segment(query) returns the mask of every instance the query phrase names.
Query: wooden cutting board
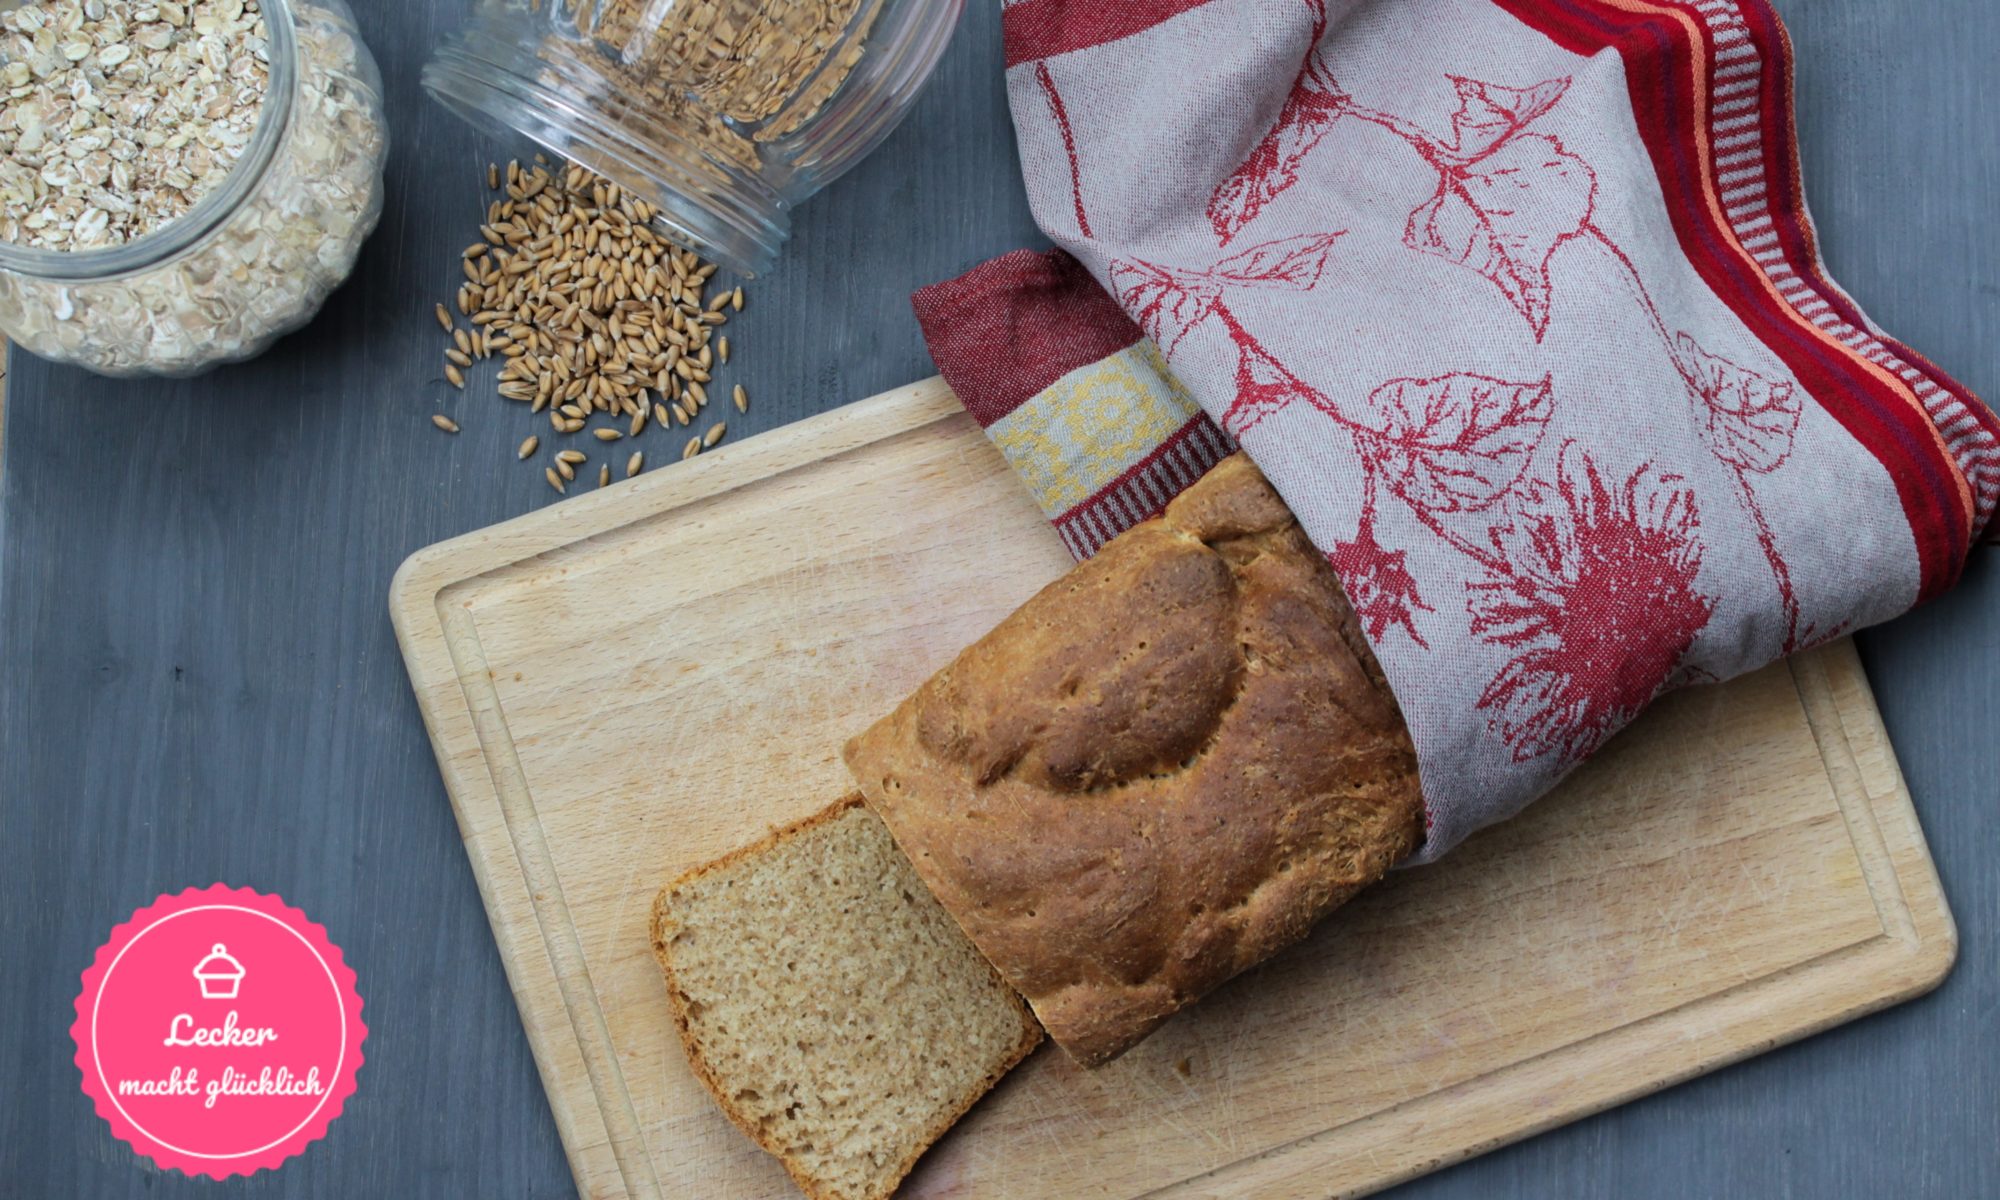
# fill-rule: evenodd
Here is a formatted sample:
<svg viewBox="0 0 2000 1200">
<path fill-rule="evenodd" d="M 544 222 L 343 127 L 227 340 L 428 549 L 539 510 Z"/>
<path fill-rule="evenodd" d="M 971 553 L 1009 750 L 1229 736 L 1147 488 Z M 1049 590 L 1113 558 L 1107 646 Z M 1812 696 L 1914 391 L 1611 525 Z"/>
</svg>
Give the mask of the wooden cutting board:
<svg viewBox="0 0 2000 1200">
<path fill-rule="evenodd" d="M 1553 796 L 1432 867 L 1399 873 L 1327 922 L 1308 942 L 1212 995 L 1112 1066 L 1086 1073 L 1045 1045 L 921 1162 L 904 1194 L 987 1198 L 1361 1195 L 1923 992 L 1950 970 L 1957 940 L 1927 849 L 1853 648 L 1841 642 L 1730 683 L 1671 696 Z M 935 379 L 877 397 L 417 553 L 396 576 L 391 613 L 580 1191 L 587 1197 L 779 1197 L 793 1194 L 783 1172 L 722 1119 L 685 1065 L 647 942 L 648 904 L 663 882 L 847 791 L 837 747 L 1069 564 L 1060 543 L 989 443 Z"/>
</svg>

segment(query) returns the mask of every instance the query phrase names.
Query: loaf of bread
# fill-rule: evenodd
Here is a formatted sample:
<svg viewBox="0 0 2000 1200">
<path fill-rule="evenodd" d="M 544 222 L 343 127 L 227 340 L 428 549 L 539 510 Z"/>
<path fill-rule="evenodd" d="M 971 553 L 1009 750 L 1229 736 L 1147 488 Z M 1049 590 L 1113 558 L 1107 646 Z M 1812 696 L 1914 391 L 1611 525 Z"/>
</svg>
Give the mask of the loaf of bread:
<svg viewBox="0 0 2000 1200">
<path fill-rule="evenodd" d="M 1133 527 L 1030 600 L 846 748 L 846 760 L 865 794 L 943 907 L 1031 1006 L 1052 1038 L 1083 1065 L 1101 1064 L 1138 1042 L 1175 1011 L 1293 941 L 1420 844 L 1423 815 L 1412 746 L 1399 711 L 1334 574 L 1258 470 L 1241 454 L 1225 460 L 1154 519 Z"/>
<path fill-rule="evenodd" d="M 781 1162 L 801 1189 L 816 1200 L 882 1200 L 893 1192 L 924 1151 L 1042 1039 L 1033 1017 L 929 895 L 877 817 L 855 796 L 676 880 L 659 893 L 652 913 L 652 940 L 689 1061 L 728 1118 Z"/>
</svg>

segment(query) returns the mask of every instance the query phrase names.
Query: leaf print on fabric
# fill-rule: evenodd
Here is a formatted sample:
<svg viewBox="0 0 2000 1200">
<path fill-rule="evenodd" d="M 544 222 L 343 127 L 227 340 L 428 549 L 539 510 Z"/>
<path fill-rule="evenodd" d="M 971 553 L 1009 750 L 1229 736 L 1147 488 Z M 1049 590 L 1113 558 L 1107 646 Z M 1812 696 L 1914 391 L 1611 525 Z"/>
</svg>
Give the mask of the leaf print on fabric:
<svg viewBox="0 0 2000 1200">
<path fill-rule="evenodd" d="M 1454 144 L 1449 150 L 1462 161 L 1470 161 L 1490 152 L 1554 106 L 1566 92 L 1571 82 L 1568 77 L 1551 79 L 1526 88 L 1517 88 L 1478 81 L 1459 76 L 1449 76 L 1460 98 L 1460 108 L 1453 116 Z"/>
<path fill-rule="evenodd" d="M 1349 99 L 1336 83 L 1324 58 L 1321 43 L 1327 24 L 1324 0 L 1305 0 L 1313 18 L 1300 69 L 1273 125 L 1213 193 L 1205 211 L 1221 245 L 1225 246 L 1276 197 L 1297 182 L 1301 162 L 1319 143 L 1342 113 Z"/>
<path fill-rule="evenodd" d="M 1221 421 L 1226 431 L 1238 436 L 1266 416 L 1301 397 L 1331 412 L 1331 402 L 1285 368 L 1237 319 L 1225 303 L 1226 292 L 1242 289 L 1310 290 L 1318 284 L 1333 246 L 1345 231 L 1301 235 L 1262 243 L 1222 259 L 1203 271 L 1172 268 L 1140 260 L 1113 260 L 1108 267 L 1109 278 L 1121 304 L 1168 357 L 1193 327 L 1212 316 L 1220 320 L 1238 351 L 1237 394 Z"/>
<path fill-rule="evenodd" d="M 1401 626 L 1417 646 L 1428 649 L 1428 644 L 1415 625 L 1414 611 L 1436 611 L 1421 599 L 1414 577 L 1407 571 L 1405 551 L 1387 549 L 1378 541 L 1375 530 L 1375 488 L 1372 474 L 1367 477 L 1364 508 L 1355 540 L 1337 543 L 1328 558 L 1340 580 L 1349 601 L 1371 641 L 1380 641 L 1392 627 Z"/>
<path fill-rule="evenodd" d="M 1674 677 L 1686 652 L 1713 614 L 1717 602 L 1696 586 L 1704 553 L 1696 498 L 1684 479 L 1644 464 L 1618 486 L 1608 484 L 1587 452 L 1573 441 L 1562 445 L 1555 481 L 1536 481 L 1515 497 L 1511 522 L 1491 533 L 1496 555 L 1487 562 L 1487 577 L 1468 584 L 1472 636 L 1516 651 L 1483 690 L 1476 704 L 1518 762 L 1554 753 L 1565 765 L 1584 758 L 1648 704 Z"/>
<path fill-rule="evenodd" d="M 1120 303 L 1169 359 L 1187 332 L 1211 313 L 1219 294 L 1195 273 L 1182 274 L 1143 260 L 1113 260 L 1107 271 Z"/>
<path fill-rule="evenodd" d="M 1610 258 L 1666 351 L 1686 389 L 1702 442 L 1733 473 L 1740 505 L 1755 527 L 1759 547 L 1769 566 L 1785 620 L 1785 635 L 1779 651 L 1788 656 L 1824 635 L 1810 626 L 1801 627 L 1801 607 L 1791 572 L 1751 483 L 1751 476 L 1771 473 L 1782 467 L 1791 455 L 1803 405 L 1798 388 L 1789 380 L 1774 380 L 1705 350 L 1685 331 L 1672 335 L 1637 266 L 1618 244 L 1593 223 L 1585 232 Z"/>
<path fill-rule="evenodd" d="M 1345 423 L 1331 401 L 1288 369 L 1242 326 L 1225 307 L 1219 311 L 1239 354 L 1234 380 L 1235 394 L 1221 421 L 1225 431 L 1240 440 L 1252 428 L 1266 417 L 1282 410 L 1297 400 L 1303 400 Z"/>
<path fill-rule="evenodd" d="M 1227 289 L 1268 288 L 1307 291 L 1318 284 L 1328 255 L 1343 231 L 1300 235 L 1260 244 L 1220 260 L 1205 270 L 1176 269 L 1141 260 L 1113 260 L 1108 266 L 1109 279 L 1121 303 L 1170 359 L 1180 340 L 1197 324 L 1216 312 Z"/>
<path fill-rule="evenodd" d="M 1684 331 L 1677 336 L 1674 349 L 1678 367 L 1703 406 L 1701 432 L 1708 447 L 1723 461 L 1743 471 L 1767 474 L 1782 465 L 1790 455 L 1802 410 L 1802 403 L 1791 382 L 1772 380 L 1705 351 Z"/>
<path fill-rule="evenodd" d="M 1594 170 L 1551 135 L 1526 131 L 1565 96 L 1572 79 L 1560 77 L 1518 87 L 1449 75 L 1458 99 L 1449 144 L 1395 115 L 1360 105 L 1334 81 L 1318 46 L 1326 25 L 1322 0 L 1310 0 L 1315 12 L 1312 40 L 1278 120 L 1211 197 L 1206 213 L 1224 246 L 1275 197 L 1298 181 L 1301 166 L 1336 120 L 1346 115 L 1383 128 L 1408 144 L 1438 173 L 1437 187 L 1407 219 L 1403 241 L 1410 248 L 1466 267 L 1488 278 L 1526 319 L 1538 342 L 1546 334 L 1551 308 L 1550 260 L 1557 248 L 1591 226 L 1597 183 Z"/>
<path fill-rule="evenodd" d="M 1553 411 L 1552 384 L 1548 377 L 1532 383 L 1517 383 L 1462 372 L 1430 379 L 1396 379 L 1379 386 L 1369 397 L 1369 406 L 1384 423 L 1378 433 L 1363 438 L 1362 449 L 1372 468 L 1383 472 L 1394 491 L 1412 505 L 1437 512 L 1484 509 L 1516 484 L 1537 449 Z"/>
<path fill-rule="evenodd" d="M 1681 332 L 1672 345 L 1675 362 L 1695 401 L 1702 439 L 1712 452 L 1735 472 L 1739 500 L 1756 529 L 1759 546 L 1771 570 L 1787 625 L 1781 652 L 1790 655 L 1819 635 L 1811 629 L 1802 630 L 1800 606 L 1794 581 L 1749 477 L 1777 470 L 1790 457 L 1802 411 L 1802 402 L 1790 381 L 1774 381 L 1702 349 L 1689 334 Z"/>
<path fill-rule="evenodd" d="M 1579 234 L 1591 219 L 1596 187 L 1595 173 L 1583 160 L 1567 152 L 1557 139 L 1540 133 L 1508 137 L 1484 156 L 1460 165 L 1443 156 L 1433 161 L 1441 173 L 1436 192 L 1409 215 L 1404 242 L 1412 249 L 1462 265 L 1488 278 L 1527 320 L 1538 342 L 1546 333 L 1551 309 L 1550 259 L 1559 245 Z"/>
<path fill-rule="evenodd" d="M 1226 286 L 1283 288 L 1304 291 L 1316 286 L 1325 268 L 1327 257 L 1336 241 L 1344 231 L 1293 236 L 1259 244 L 1218 261 L 1208 272 L 1208 276 Z"/>
</svg>

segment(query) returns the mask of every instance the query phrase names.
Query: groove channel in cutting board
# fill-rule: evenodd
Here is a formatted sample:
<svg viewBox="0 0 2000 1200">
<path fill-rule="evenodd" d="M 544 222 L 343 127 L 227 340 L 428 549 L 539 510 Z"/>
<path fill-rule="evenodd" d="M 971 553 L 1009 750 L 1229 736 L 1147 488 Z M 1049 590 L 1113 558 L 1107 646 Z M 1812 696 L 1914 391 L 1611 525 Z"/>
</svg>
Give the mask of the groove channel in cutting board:
<svg viewBox="0 0 2000 1200">
<path fill-rule="evenodd" d="M 907 1195 L 1093 1196 L 1363 1193 L 1922 991 L 1949 969 L 1956 942 L 1917 824 L 1850 645 L 1840 643 L 1730 683 L 1672 696 L 1550 799 L 1430 868 L 1400 874 L 1335 917 L 1301 946 L 1198 1005 L 1124 1059 L 1092 1074 L 1045 1047 L 1016 1072 L 919 1166 Z M 932 380 L 423 552 L 400 573 L 391 609 L 580 1189 L 593 1196 L 777 1197 L 792 1194 L 783 1173 L 717 1114 L 683 1062 L 645 936 L 648 903 L 665 879 L 823 804 L 848 786 L 837 747 L 1068 563 L 1059 543 L 985 438 Z"/>
</svg>

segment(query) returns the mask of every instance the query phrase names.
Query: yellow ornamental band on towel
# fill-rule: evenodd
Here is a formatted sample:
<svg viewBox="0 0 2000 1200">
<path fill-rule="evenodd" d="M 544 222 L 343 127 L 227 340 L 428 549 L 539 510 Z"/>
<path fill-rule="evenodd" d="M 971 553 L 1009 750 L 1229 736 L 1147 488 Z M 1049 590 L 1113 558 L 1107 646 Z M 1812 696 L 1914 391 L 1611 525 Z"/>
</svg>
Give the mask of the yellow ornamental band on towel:
<svg viewBox="0 0 2000 1200">
<path fill-rule="evenodd" d="M 1173 376 L 1153 341 L 1143 338 L 1124 349 L 1066 374 L 985 430 L 1015 468 L 1045 513 L 1054 518 L 1082 504 L 1152 455 L 1202 411 L 1193 397 Z"/>
</svg>

